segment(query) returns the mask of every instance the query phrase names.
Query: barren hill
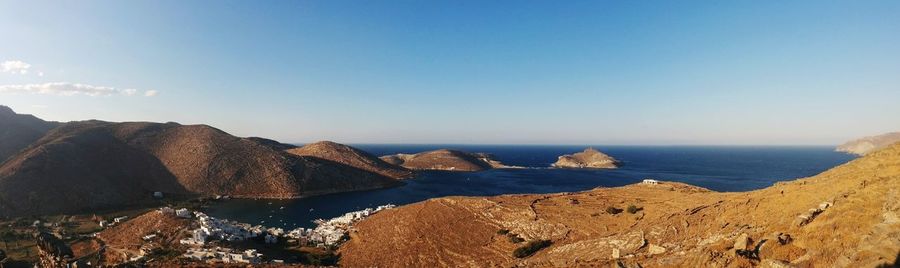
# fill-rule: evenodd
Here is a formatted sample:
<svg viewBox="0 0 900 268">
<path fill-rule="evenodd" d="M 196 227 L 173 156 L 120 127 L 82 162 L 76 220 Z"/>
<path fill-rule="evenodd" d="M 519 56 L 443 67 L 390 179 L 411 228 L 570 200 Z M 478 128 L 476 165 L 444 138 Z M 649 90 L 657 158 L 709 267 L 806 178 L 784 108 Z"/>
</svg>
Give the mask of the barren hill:
<svg viewBox="0 0 900 268">
<path fill-rule="evenodd" d="M 237 197 L 272 198 L 288 198 L 385 187 L 398 184 L 395 179 L 323 159 L 298 156 L 274 149 L 255 140 L 235 137 L 210 126 L 150 123 L 142 122 L 114 123 L 98 121 L 70 122 L 53 130 L 19 154 L 0 166 L 0 216 L 61 213 L 119 207 L 124 205 L 141 204 L 149 201 L 152 192 L 198 195 L 229 195 Z"/>
<path fill-rule="evenodd" d="M 48 122 L 40 119 L 32 115 L 17 114 L 9 107 L 0 105 L 0 163 L 22 150 L 35 141 L 39 139 L 49 130 L 59 125 L 57 122 Z"/>
<path fill-rule="evenodd" d="M 341 265 L 353 267 L 458 267 L 519 266 L 542 267 L 617 266 L 626 267 L 870 267 L 893 262 L 900 252 L 900 143 L 812 177 L 781 183 L 756 191 L 737 193 L 720 193 L 679 183 L 637 184 L 614 188 L 599 188 L 583 192 L 533 195 L 508 195 L 492 197 L 451 197 L 434 199 L 379 213 L 359 223 L 350 241 L 341 247 Z M 523 247 L 527 241 L 543 241 L 532 244 L 536 252 Z M 512 255 L 519 248 L 521 259 Z"/>
<path fill-rule="evenodd" d="M 414 154 L 401 154 L 382 156 L 381 159 L 388 163 L 401 166 L 414 170 L 437 170 L 460 171 L 479 171 L 494 168 L 501 168 L 508 167 L 494 159 L 491 155 L 483 153 L 471 153 L 453 150 L 442 149 L 438 150 L 425 152 Z"/>
<path fill-rule="evenodd" d="M 552 167 L 563 168 L 617 168 L 618 161 L 615 159 L 607 155 L 592 148 L 588 148 L 581 152 L 568 155 L 559 156 L 558 161 L 553 164 Z"/>
<path fill-rule="evenodd" d="M 390 164 L 368 153 L 353 147 L 328 141 L 321 141 L 314 143 L 308 144 L 302 147 L 287 150 L 287 152 L 297 155 L 320 158 L 340 163 L 383 175 L 389 177 L 397 179 L 409 178 L 414 175 L 412 171 L 397 165 Z"/>
<path fill-rule="evenodd" d="M 900 141 L 900 132 L 893 132 L 879 135 L 866 137 L 847 142 L 837 147 L 834 151 L 849 153 L 859 155 L 865 155 L 870 152 L 878 150 Z"/>
</svg>

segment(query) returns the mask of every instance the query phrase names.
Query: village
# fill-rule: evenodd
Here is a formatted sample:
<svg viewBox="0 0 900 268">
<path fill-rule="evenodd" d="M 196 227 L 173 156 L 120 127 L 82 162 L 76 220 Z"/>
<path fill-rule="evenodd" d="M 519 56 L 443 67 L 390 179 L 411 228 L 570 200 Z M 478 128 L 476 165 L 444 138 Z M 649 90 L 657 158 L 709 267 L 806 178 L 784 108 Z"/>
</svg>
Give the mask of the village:
<svg viewBox="0 0 900 268">
<path fill-rule="evenodd" d="M 158 213 L 171 214 L 183 218 L 193 218 L 199 227 L 190 231 L 190 237 L 181 239 L 180 243 L 191 247 L 182 257 L 195 261 L 230 263 L 243 263 L 256 264 L 261 262 L 263 256 L 254 249 L 240 251 L 235 249 L 210 245 L 212 241 L 240 242 L 253 239 L 262 241 L 266 244 L 274 244 L 286 238 L 288 244 L 326 248 L 333 248 L 348 239 L 348 233 L 352 227 L 352 224 L 383 210 L 394 208 L 394 205 L 389 204 L 373 208 L 367 208 L 363 210 L 345 213 L 344 215 L 328 220 L 316 219 L 317 228 L 299 228 L 286 232 L 281 228 L 267 227 L 211 217 L 200 211 L 191 212 L 186 209 L 175 210 L 169 207 L 159 208 Z M 283 263 L 285 260 L 271 259 L 272 263 Z"/>
<path fill-rule="evenodd" d="M 124 215 L 110 216 L 107 220 L 100 217 L 73 217 L 30 222 L 22 225 L 20 233 L 26 233 L 37 229 L 36 236 L 28 235 L 19 239 L 25 255 L 30 252 L 30 257 L 16 255 L 18 259 L 31 259 L 37 263 L 81 267 L 93 264 L 149 263 L 166 259 L 177 263 L 193 262 L 236 264 L 292 263 L 310 261 L 315 264 L 318 258 L 328 258 L 327 254 L 347 239 L 354 223 L 381 211 L 396 207 L 390 204 L 348 213 L 328 220 L 318 219 L 314 228 L 298 228 L 288 231 L 278 228 L 255 225 L 209 216 L 203 212 L 184 208 L 163 207 L 147 212 L 134 212 Z M 121 232 L 149 218 L 177 224 L 168 230 L 142 228 L 138 233 Z M 126 247 L 106 240 L 128 237 Z M 3 263 L 8 265 L 6 256 L 9 251 L 0 251 Z M 73 231 L 71 222 L 77 221 L 78 232 Z M 310 252 L 326 254 L 322 256 L 308 256 Z M 3 249 L 8 249 L 13 243 L 8 242 Z M 163 253 L 170 255 L 161 259 Z"/>
</svg>

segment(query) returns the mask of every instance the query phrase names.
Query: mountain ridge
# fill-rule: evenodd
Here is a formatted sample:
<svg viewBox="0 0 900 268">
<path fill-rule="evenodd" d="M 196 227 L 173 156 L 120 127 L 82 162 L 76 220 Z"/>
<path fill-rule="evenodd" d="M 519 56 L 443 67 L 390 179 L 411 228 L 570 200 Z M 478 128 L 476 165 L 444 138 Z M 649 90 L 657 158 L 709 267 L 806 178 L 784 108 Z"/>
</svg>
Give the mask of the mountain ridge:
<svg viewBox="0 0 900 268">
<path fill-rule="evenodd" d="M 184 125 L 173 123 L 127 122 L 117 123 L 91 120 L 66 123 L 54 129 L 0 166 L 0 215 L 11 216 L 64 213 L 111 208 L 152 202 L 151 194 L 157 191 L 178 195 L 197 195 L 201 196 L 224 195 L 251 198 L 295 198 L 339 192 L 374 189 L 399 185 L 398 181 L 389 177 L 324 159 L 294 155 L 276 149 L 254 138 L 238 138 L 218 129 L 204 125 Z"/>
<path fill-rule="evenodd" d="M 29 114 L 17 114 L 9 106 L 0 105 L 0 165 L 9 158 L 27 147 L 27 146 L 41 138 L 47 132 L 61 124 L 58 122 L 46 121 Z"/>
</svg>

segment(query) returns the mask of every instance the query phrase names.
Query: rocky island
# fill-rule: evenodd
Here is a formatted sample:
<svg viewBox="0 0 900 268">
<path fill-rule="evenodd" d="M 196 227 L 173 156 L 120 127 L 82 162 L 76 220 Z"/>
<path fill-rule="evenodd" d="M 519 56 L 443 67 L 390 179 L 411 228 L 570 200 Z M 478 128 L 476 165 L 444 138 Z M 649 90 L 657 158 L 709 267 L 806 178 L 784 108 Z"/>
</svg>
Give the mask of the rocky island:
<svg viewBox="0 0 900 268">
<path fill-rule="evenodd" d="M 557 168 L 587 168 L 610 169 L 617 168 L 619 162 L 615 159 L 593 148 L 586 148 L 584 151 L 568 155 L 560 156 L 556 162 L 551 166 Z"/>
<path fill-rule="evenodd" d="M 835 151 L 859 155 L 865 155 L 871 152 L 888 146 L 896 142 L 900 142 L 900 132 L 892 132 L 879 135 L 866 137 L 847 142 L 837 147 Z"/>
<path fill-rule="evenodd" d="M 507 166 L 495 159 L 492 155 L 484 153 L 471 153 L 454 150 L 442 149 L 414 154 L 401 154 L 382 156 L 381 159 L 388 163 L 401 166 L 413 170 L 433 170 L 456 171 L 479 171 L 496 168 L 511 168 L 511 166 Z"/>
</svg>

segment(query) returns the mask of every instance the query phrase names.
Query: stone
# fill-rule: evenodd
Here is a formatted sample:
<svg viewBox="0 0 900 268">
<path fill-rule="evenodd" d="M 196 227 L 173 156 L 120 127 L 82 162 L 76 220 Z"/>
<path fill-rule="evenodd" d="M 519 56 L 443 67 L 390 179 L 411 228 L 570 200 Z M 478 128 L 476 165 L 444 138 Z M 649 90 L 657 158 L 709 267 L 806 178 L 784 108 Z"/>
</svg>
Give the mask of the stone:
<svg viewBox="0 0 900 268">
<path fill-rule="evenodd" d="M 761 260 L 759 268 L 760 267 L 765 268 L 789 268 L 796 267 L 789 263 L 780 260 L 766 259 L 762 261 Z"/>
<path fill-rule="evenodd" d="M 613 248 L 612 251 L 612 257 L 613 259 L 617 259 L 620 258 L 620 250 L 617 248 Z"/>
<path fill-rule="evenodd" d="M 661 254 L 666 252 L 666 248 L 664 247 L 653 244 L 650 244 L 648 249 L 648 253 L 652 255 Z"/>
<path fill-rule="evenodd" d="M 746 250 L 747 248 L 751 243 L 749 235 L 745 233 L 742 233 L 735 241 L 734 246 L 733 244 L 733 249 L 738 250 Z"/>
</svg>

